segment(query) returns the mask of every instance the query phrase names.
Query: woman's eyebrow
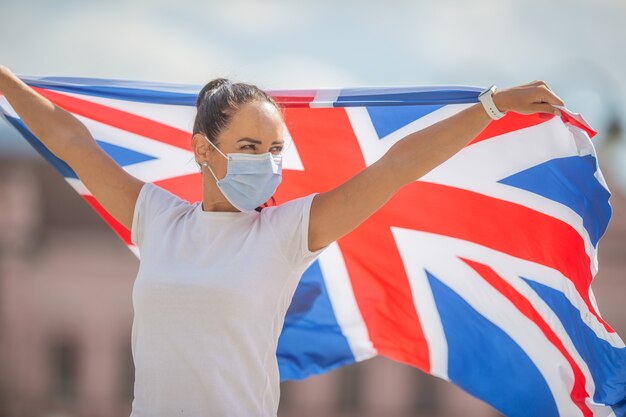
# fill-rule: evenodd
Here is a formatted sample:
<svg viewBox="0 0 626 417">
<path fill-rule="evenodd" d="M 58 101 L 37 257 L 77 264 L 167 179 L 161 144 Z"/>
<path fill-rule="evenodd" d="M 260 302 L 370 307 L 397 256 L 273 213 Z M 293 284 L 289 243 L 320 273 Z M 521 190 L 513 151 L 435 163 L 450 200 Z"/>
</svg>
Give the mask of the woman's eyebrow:
<svg viewBox="0 0 626 417">
<path fill-rule="evenodd" d="M 247 141 L 258 144 L 259 144 L 263 143 L 259 140 L 247 137 L 244 137 L 236 141 L 238 142 L 243 141 Z M 275 141 L 271 143 L 274 144 L 284 144 L 284 141 Z"/>
</svg>

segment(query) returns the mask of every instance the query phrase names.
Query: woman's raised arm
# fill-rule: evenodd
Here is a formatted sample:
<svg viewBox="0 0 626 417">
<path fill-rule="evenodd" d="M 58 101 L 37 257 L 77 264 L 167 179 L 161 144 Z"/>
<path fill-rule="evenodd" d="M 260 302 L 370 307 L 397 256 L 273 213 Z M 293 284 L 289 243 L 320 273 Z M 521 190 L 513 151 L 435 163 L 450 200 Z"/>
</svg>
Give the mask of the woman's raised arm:
<svg viewBox="0 0 626 417">
<path fill-rule="evenodd" d="M 387 202 L 402 186 L 418 179 L 457 153 L 482 131 L 491 120 L 480 102 L 421 130 L 408 135 L 397 142 L 378 160 L 345 182 L 333 189 L 315 196 L 312 202 L 309 226 L 309 249 L 314 252 L 348 233 L 364 221 Z M 505 112 L 510 110 L 521 114 L 542 113 L 561 114 L 553 105 L 564 105 L 560 98 L 553 93 L 543 81 L 535 81 L 521 86 L 498 91 L 493 96 L 494 103 L 500 111 Z"/>
<path fill-rule="evenodd" d="M 71 167 L 86 187 L 107 212 L 130 230 L 136 199 L 144 182 L 129 174 L 98 146 L 87 128 L 74 116 L 56 105 L 35 91 L 4 66 L 0 65 L 0 91 L 27 127 L 52 153 Z"/>
</svg>

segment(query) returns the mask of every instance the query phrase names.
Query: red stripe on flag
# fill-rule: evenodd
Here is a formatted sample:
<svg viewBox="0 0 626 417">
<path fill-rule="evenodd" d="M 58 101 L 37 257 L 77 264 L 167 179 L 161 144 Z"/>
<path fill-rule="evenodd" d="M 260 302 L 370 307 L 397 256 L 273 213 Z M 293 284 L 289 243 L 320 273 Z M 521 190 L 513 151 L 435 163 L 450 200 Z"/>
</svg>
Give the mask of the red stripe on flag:
<svg viewBox="0 0 626 417">
<path fill-rule="evenodd" d="M 610 333 L 614 331 L 599 315 L 593 307 L 589 297 L 589 289 L 592 279 L 589 257 L 585 251 L 584 240 L 572 226 L 560 220 L 518 204 L 454 187 L 420 181 L 416 181 L 405 186 L 397 193 L 377 212 L 352 233 L 355 239 L 360 239 L 358 229 L 376 228 L 380 230 L 394 226 L 423 231 L 453 237 L 482 245 L 516 257 L 550 267 L 560 272 L 573 283 L 578 293 L 589 309 Z M 362 256 L 361 262 L 366 262 L 369 252 L 366 257 Z"/>
<path fill-rule="evenodd" d="M 94 196 L 90 195 L 81 195 L 86 201 L 102 218 L 114 231 L 127 245 L 132 245 L 130 237 L 130 230 L 123 225 L 119 222 L 105 210 L 103 206 L 98 202 Z"/>
<path fill-rule="evenodd" d="M 476 143 L 490 138 L 543 123 L 557 116 L 549 113 L 538 113 L 526 115 L 508 111 L 505 116 L 497 120 L 492 120 L 480 134 L 469 143 L 471 144 Z M 573 125 L 586 131 L 589 137 L 592 138 L 598 133 L 584 125 L 563 111 L 561 118 L 565 123 Z"/>
<path fill-rule="evenodd" d="M 111 126 L 142 136 L 159 141 L 163 143 L 187 150 L 191 150 L 191 133 L 183 131 L 168 125 L 153 120 L 111 107 L 48 90 L 40 88 L 34 87 L 34 90 L 51 101 L 67 111 L 93 120 Z"/>
<path fill-rule="evenodd" d="M 358 233 L 353 239 L 345 240 L 341 239 L 337 242 L 342 252 L 358 305 L 368 330 L 372 343 L 379 353 L 396 360 L 416 366 L 428 372 L 430 368 L 428 347 L 424 337 L 420 320 L 415 309 L 408 280 L 398 251 L 390 236 L 383 236 L 377 241 L 379 250 L 372 251 L 372 241 L 360 241 Z M 276 194 L 278 204 L 314 192 L 330 190 L 366 167 L 364 159 L 345 109 L 341 108 L 287 108 L 285 121 L 304 167 L 304 171 L 283 170 L 283 183 Z"/>
<path fill-rule="evenodd" d="M 273 99 L 281 106 L 279 107 L 288 108 L 298 108 L 309 107 L 311 102 L 314 100 L 314 96 L 290 96 L 272 95 Z"/>
<path fill-rule="evenodd" d="M 584 400 L 590 396 L 586 391 L 585 386 L 586 378 L 582 371 L 565 347 L 560 339 L 550 326 L 527 298 L 520 293 L 509 283 L 488 266 L 468 259 L 460 258 L 473 269 L 493 287 L 511 302 L 520 312 L 537 326 L 544 335 L 557 349 L 564 357 L 572 369 L 574 377 L 574 383 L 570 395 L 572 400 L 585 416 L 591 417 L 593 414 L 586 404 Z"/>
<path fill-rule="evenodd" d="M 581 123 L 573 117 L 572 117 L 568 114 L 564 112 L 560 112 L 562 113 L 561 118 L 564 122 L 570 124 L 579 128 L 587 132 L 588 136 L 592 139 L 597 133 L 598 132 L 585 125 Z"/>
<path fill-rule="evenodd" d="M 494 137 L 540 124 L 552 119 L 555 115 L 544 113 L 537 113 L 529 115 L 524 115 L 509 111 L 505 116 L 500 119 L 490 121 L 486 128 L 467 145 L 475 143 Z"/>
</svg>

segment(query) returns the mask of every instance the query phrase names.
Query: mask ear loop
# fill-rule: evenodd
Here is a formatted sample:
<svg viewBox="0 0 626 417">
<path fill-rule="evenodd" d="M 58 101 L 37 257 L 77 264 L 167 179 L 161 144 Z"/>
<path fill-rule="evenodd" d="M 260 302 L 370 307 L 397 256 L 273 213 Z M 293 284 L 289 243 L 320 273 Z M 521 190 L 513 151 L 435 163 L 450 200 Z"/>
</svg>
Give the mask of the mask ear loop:
<svg viewBox="0 0 626 417">
<path fill-rule="evenodd" d="M 287 137 L 288 139 L 289 140 L 285 140 L 285 145 L 283 149 L 281 150 L 281 154 L 285 154 L 283 153 L 292 147 L 293 139 L 288 131 L 285 123 L 283 121 L 283 137 Z"/>
<path fill-rule="evenodd" d="M 212 145 L 218 152 L 228 160 L 230 159 L 216 146 L 205 136 L 204 136 L 208 143 Z M 201 165 L 207 167 L 210 171 L 216 182 L 216 183 L 219 181 L 217 177 L 215 175 L 211 168 L 205 160 Z"/>
<path fill-rule="evenodd" d="M 219 153 L 227 159 L 230 159 L 214 144 L 205 136 L 204 136 L 208 143 L 212 145 Z"/>
<path fill-rule="evenodd" d="M 213 176 L 216 182 L 218 182 L 219 181 L 208 164 L 205 160 L 202 164 L 202 166 L 207 167 Z"/>
</svg>

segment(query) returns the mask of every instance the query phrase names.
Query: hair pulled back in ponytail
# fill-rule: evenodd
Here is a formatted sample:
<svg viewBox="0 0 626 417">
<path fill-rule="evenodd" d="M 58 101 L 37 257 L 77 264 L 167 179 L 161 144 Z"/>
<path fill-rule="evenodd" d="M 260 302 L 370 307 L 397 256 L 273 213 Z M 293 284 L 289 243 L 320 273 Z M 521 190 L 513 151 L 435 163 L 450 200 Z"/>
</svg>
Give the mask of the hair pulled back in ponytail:
<svg viewBox="0 0 626 417">
<path fill-rule="evenodd" d="M 276 107 L 282 116 L 281 110 L 279 106 L 271 96 L 255 85 L 242 82 L 233 82 L 226 78 L 215 78 L 207 83 L 201 90 L 197 96 L 196 105 L 197 111 L 193 126 L 193 135 L 200 133 L 204 134 L 212 143 L 216 144 L 217 138 L 221 132 L 230 122 L 233 113 L 242 105 L 254 100 L 266 101 Z M 259 207 L 255 210 L 260 211 L 263 207 Z M 275 203 L 274 196 L 271 200 Z M 266 202 L 263 206 L 267 206 Z"/>
<path fill-rule="evenodd" d="M 280 111 L 280 108 L 271 96 L 255 85 L 241 82 L 232 82 L 226 78 L 216 78 L 207 83 L 199 93 L 196 102 L 197 112 L 193 127 L 193 134 L 200 133 L 205 134 L 210 141 L 214 143 L 222 130 L 227 126 L 230 121 L 232 114 L 242 105 L 251 101 L 256 100 L 266 101 L 273 105 Z"/>
</svg>

